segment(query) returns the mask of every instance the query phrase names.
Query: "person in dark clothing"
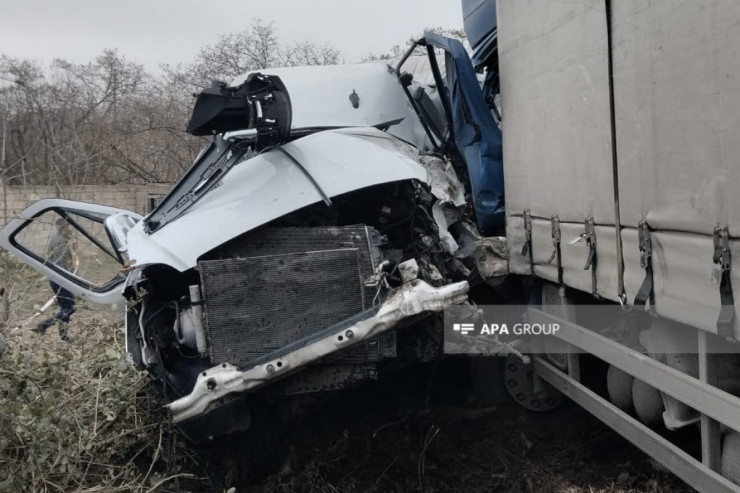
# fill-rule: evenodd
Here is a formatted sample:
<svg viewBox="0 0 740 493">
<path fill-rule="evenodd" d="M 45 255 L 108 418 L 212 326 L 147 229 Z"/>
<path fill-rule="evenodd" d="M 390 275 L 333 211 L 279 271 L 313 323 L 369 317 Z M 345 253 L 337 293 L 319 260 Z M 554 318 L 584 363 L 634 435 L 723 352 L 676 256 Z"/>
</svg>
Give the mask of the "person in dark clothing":
<svg viewBox="0 0 740 493">
<path fill-rule="evenodd" d="M 52 318 L 49 318 L 38 324 L 38 332 L 43 333 L 57 321 L 67 324 L 70 320 L 71 316 L 76 310 L 76 306 L 74 294 L 50 280 L 49 284 L 55 296 L 60 309 Z M 59 329 L 62 340 L 67 338 L 66 328 L 60 325 Z"/>
<path fill-rule="evenodd" d="M 55 224 L 56 230 L 50 239 L 48 247 L 48 261 L 69 272 L 76 272 L 79 265 L 79 260 L 75 250 L 74 242 L 72 238 L 72 226 L 63 218 L 58 218 Z M 49 279 L 49 284 L 55 296 L 60 309 L 54 316 L 43 321 L 33 330 L 43 335 L 54 323 L 59 322 L 59 335 L 64 340 L 68 340 L 67 325 L 76 309 L 74 296 L 71 292 Z"/>
</svg>

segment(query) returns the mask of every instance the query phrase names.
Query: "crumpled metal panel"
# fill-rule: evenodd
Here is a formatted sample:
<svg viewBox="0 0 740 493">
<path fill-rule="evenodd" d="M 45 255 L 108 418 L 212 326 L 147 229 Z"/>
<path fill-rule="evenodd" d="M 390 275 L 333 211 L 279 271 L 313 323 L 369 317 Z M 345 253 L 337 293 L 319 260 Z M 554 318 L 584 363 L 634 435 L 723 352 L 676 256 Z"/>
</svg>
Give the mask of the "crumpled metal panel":
<svg viewBox="0 0 740 493">
<path fill-rule="evenodd" d="M 208 332 L 210 359 L 215 364 L 224 363 L 243 364 L 334 324 L 363 310 L 363 288 L 360 271 L 359 250 L 355 248 L 339 249 L 243 258 L 203 261 L 198 264 L 205 300 L 205 315 Z"/>
</svg>

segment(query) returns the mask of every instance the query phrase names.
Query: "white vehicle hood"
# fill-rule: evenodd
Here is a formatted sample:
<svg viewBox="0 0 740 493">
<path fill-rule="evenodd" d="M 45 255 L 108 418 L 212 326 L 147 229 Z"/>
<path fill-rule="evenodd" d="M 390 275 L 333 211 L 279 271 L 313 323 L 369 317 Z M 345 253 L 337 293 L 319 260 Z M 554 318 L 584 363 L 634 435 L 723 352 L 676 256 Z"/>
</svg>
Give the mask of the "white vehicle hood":
<svg viewBox="0 0 740 493">
<path fill-rule="evenodd" d="M 180 271 L 195 267 L 200 256 L 234 237 L 305 206 L 322 201 L 321 193 L 300 167 L 282 153 L 273 150 L 248 159 L 234 166 L 222 180 L 221 184 L 206 194 L 183 215 L 151 234 L 145 233 L 143 221 L 138 223 L 128 234 L 129 256 L 137 266 L 148 264 L 166 264 Z M 408 153 L 408 146 L 381 131 L 371 128 L 358 128 L 326 131 L 310 135 L 282 146 L 298 161 L 329 198 L 352 191 L 383 183 L 413 179 L 427 182 L 427 170 Z"/>
<path fill-rule="evenodd" d="M 388 132 L 422 149 L 429 148 L 429 141 L 395 74 L 383 63 L 367 63 L 362 64 L 295 67 L 258 70 L 262 74 L 279 76 L 287 88 L 291 101 L 293 130 L 323 128 L 366 127 L 396 121 L 401 122 L 389 127 Z M 251 71 L 230 82 L 233 87 L 242 84 Z M 358 106 L 354 108 L 350 97 L 354 92 L 359 100 Z"/>
</svg>

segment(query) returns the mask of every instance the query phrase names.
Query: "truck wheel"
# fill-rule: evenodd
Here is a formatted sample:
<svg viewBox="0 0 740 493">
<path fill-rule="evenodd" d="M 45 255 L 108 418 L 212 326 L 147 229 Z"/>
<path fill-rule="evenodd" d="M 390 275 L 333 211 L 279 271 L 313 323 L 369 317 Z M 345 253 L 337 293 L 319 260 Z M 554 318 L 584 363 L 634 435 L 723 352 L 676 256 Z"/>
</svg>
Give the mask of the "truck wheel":
<svg viewBox="0 0 740 493">
<path fill-rule="evenodd" d="M 506 389 L 515 402 L 522 407 L 531 411 L 544 412 L 552 410 L 559 406 L 564 401 L 564 396 L 544 380 L 534 378 L 534 369 L 532 364 L 524 364 L 520 358 L 510 354 L 506 359 L 504 370 L 504 382 Z"/>
<path fill-rule="evenodd" d="M 632 398 L 636 414 L 641 422 L 646 425 L 651 427 L 656 426 L 663 422 L 662 416 L 664 409 L 663 401 L 659 391 L 648 384 L 638 379 L 634 379 L 632 387 Z"/>
<path fill-rule="evenodd" d="M 630 412 L 633 407 L 633 400 L 632 396 L 634 377 L 616 367 L 610 365 L 607 374 L 607 388 L 610 401 L 621 410 L 625 412 Z"/>
</svg>

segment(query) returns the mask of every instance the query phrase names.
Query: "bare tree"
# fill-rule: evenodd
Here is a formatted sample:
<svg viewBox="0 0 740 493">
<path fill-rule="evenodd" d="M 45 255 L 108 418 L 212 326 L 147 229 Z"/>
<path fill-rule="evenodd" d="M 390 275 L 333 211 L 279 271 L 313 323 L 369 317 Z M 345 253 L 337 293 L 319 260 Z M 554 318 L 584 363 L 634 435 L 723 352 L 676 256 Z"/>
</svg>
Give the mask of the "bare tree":
<svg viewBox="0 0 740 493">
<path fill-rule="evenodd" d="M 187 113 L 168 96 L 140 65 L 128 61 L 114 51 L 106 50 L 92 63 L 76 64 L 56 59 L 46 73 L 34 63 L 4 57 L 0 59 L 0 102 L 7 125 L 6 158 L 2 166 L 2 175 L 8 185 L 43 184 L 80 184 L 173 181 L 190 162 L 181 155 L 182 148 L 192 155 L 193 150 L 184 131 Z"/>
<path fill-rule="evenodd" d="M 252 19 L 251 25 L 244 30 L 220 36 L 216 43 L 202 47 L 193 63 L 186 65 L 170 66 L 166 65 L 162 67 L 170 81 L 176 86 L 180 86 L 183 94 L 188 94 L 207 86 L 214 80 L 222 80 L 229 81 L 246 72 L 276 67 L 304 65 L 325 65 L 343 62 L 342 52 L 329 44 L 319 45 L 309 41 L 295 42 L 285 47 L 280 44 L 274 23 L 265 24 L 260 18 Z"/>
<path fill-rule="evenodd" d="M 395 59 L 401 57 L 413 44 L 417 40 L 423 37 L 423 32 L 418 35 L 410 37 L 403 46 L 398 44 L 392 46 L 386 51 L 379 53 L 370 53 L 361 58 L 362 61 L 387 60 Z M 455 39 L 462 41 L 464 46 L 469 49 L 469 44 L 465 32 L 461 29 L 445 28 L 437 26 L 425 28 L 424 32 L 431 32 Z M 416 55 L 422 55 L 427 52 L 422 48 L 418 48 L 414 51 Z"/>
<path fill-rule="evenodd" d="M 302 42 L 295 42 L 283 51 L 283 66 L 290 66 L 335 65 L 344 62 L 341 51 L 328 44 L 320 46 L 308 41 Z"/>
<path fill-rule="evenodd" d="M 185 65 L 180 64 L 175 66 L 163 65 L 163 69 L 169 81 L 171 87 L 179 88 L 184 95 L 200 89 L 209 85 L 212 80 L 230 80 L 241 74 L 251 70 L 256 70 L 280 65 L 280 56 L 279 43 L 273 23 L 267 24 L 263 23 L 261 19 L 254 19 L 249 27 L 241 31 L 220 35 L 216 43 L 202 47 L 192 63 Z"/>
<path fill-rule="evenodd" d="M 5 158 L 0 165 L 0 173 L 6 185 L 46 185 L 95 184 L 173 182 L 189 166 L 203 140 L 188 136 L 184 130 L 193 105 L 192 94 L 216 79 L 229 80 L 248 71 L 280 66 L 330 64 L 342 61 L 341 53 L 330 45 L 321 46 L 310 42 L 295 42 L 283 48 L 279 42 L 275 25 L 255 18 L 245 30 L 221 36 L 216 43 L 203 47 L 190 65 L 163 66 L 163 75 L 153 78 L 141 65 L 131 62 L 113 50 L 105 50 L 92 62 L 80 64 L 58 59 L 47 68 L 30 61 L 0 56 L 0 109 L 4 123 Z"/>
</svg>

